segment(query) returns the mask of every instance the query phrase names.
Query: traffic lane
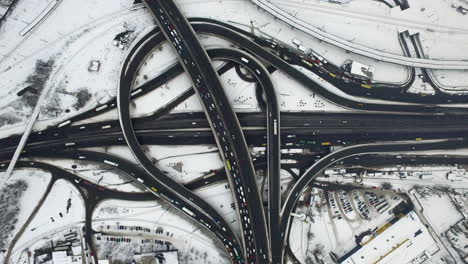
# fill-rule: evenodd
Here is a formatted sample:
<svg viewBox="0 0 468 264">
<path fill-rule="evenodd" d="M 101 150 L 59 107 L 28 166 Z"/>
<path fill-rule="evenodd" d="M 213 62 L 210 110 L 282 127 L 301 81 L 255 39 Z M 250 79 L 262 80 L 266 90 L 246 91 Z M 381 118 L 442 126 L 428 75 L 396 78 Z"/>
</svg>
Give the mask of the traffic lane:
<svg viewBox="0 0 468 264">
<path fill-rule="evenodd" d="M 235 237 L 227 224 L 217 212 L 201 199 L 183 187 L 182 187 L 168 177 L 152 164 L 152 162 L 142 150 L 134 132 L 129 110 L 129 105 L 131 94 L 131 87 L 134 76 L 142 60 L 147 53 L 149 45 L 145 46 L 146 42 L 138 50 L 132 58 L 127 58 L 124 62 L 121 73 L 117 99 L 119 114 L 119 118 L 125 140 L 135 158 L 149 175 L 171 190 L 177 190 L 177 194 L 188 203 L 192 203 L 203 210 L 207 217 L 211 217 L 222 230 L 221 234 L 225 237 L 223 239 L 218 238 L 221 243 L 228 249 L 228 253 L 232 255 L 232 251 L 240 251 L 239 243 L 235 240 L 230 244 L 226 241 L 226 237 Z"/>
<path fill-rule="evenodd" d="M 145 43 L 138 50 L 131 59 L 131 61 L 128 60 L 131 58 L 127 58 L 122 68 L 123 69 L 121 76 L 121 84 L 123 83 L 130 84 L 133 79 L 132 73 L 136 71 L 138 65 L 144 57 L 148 51 L 148 47 L 152 47 L 154 43 Z M 122 127 L 127 127 L 131 128 L 132 124 L 130 118 L 121 119 L 121 123 Z M 151 162 L 148 163 L 149 159 L 143 159 L 140 154 L 142 154 L 146 157 L 143 153 L 133 154 L 139 156 L 139 160 L 143 160 L 146 165 L 152 164 L 150 166 L 146 166 L 145 169 L 149 168 L 147 167 L 154 167 Z M 119 114 L 121 116 L 128 116 L 129 108 L 128 110 L 126 106 L 122 109 L 120 109 Z M 164 176 L 160 170 L 153 168 L 153 172 L 157 173 L 162 178 L 168 180 Z M 124 135 L 127 139 L 129 132 L 124 128 Z M 128 99 L 124 99 L 124 104 L 128 105 L 129 101 Z M 129 144 L 132 149 L 137 145 L 133 144 Z M 187 191 L 185 191 L 186 195 L 194 195 Z M 167 181 L 166 184 L 173 184 L 173 182 Z M 118 92 L 122 92 L 122 84 Z M 128 88 L 125 92 L 129 92 Z M 178 187 L 175 184 L 174 187 Z"/>
<path fill-rule="evenodd" d="M 291 127 L 281 128 L 281 139 L 284 149 L 304 148 L 308 149 L 320 146 L 325 143 L 329 146 L 336 145 L 340 146 L 345 144 L 364 143 L 376 141 L 405 140 L 422 140 L 448 138 L 465 136 L 467 128 L 465 126 L 457 127 L 453 128 L 449 127 L 421 128 L 395 128 L 391 129 L 381 128 L 351 128 L 347 129 L 339 128 L 322 129 L 318 130 L 314 129 Z M 102 133 L 65 138 L 63 137 L 28 143 L 23 154 L 28 153 L 32 153 L 51 149 L 58 150 L 70 148 L 78 148 L 102 146 L 126 145 L 122 132 L 101 131 Z M 144 130 L 136 131 L 136 135 L 139 141 L 146 145 L 185 145 L 208 144 L 215 144 L 215 140 L 211 131 L 208 127 L 190 130 Z M 244 133 L 247 141 L 251 147 L 260 147 L 267 143 L 266 128 L 245 128 Z M 0 159 L 8 159 L 15 148 L 13 145 L 10 144 L 0 149 Z M 315 137 L 312 142 L 309 137 Z"/>
<path fill-rule="evenodd" d="M 180 211 L 211 232 L 220 240 L 224 243 L 232 245 L 233 242 L 235 242 L 232 236 L 225 237 L 222 233 L 227 232 L 225 228 L 219 227 L 217 223 L 196 207 L 179 198 L 177 192 L 181 189 L 170 189 L 155 180 L 143 170 L 135 164 L 127 160 L 111 154 L 91 151 L 73 150 L 68 151 L 44 153 L 37 156 L 74 159 L 84 161 L 84 160 L 102 163 L 114 167 L 123 172 L 134 180 L 135 183 L 145 187 L 150 192 L 154 195 L 167 203 L 179 211 Z M 89 185 L 89 183 L 84 182 Z"/>
<path fill-rule="evenodd" d="M 209 57 L 220 57 L 225 60 L 231 60 L 242 66 L 249 71 L 258 82 L 265 92 L 267 105 L 266 106 L 267 132 L 267 145 L 268 159 L 267 166 L 269 186 L 269 212 L 270 226 L 269 231 L 270 237 L 279 234 L 280 200 L 280 155 L 281 151 L 280 136 L 280 114 L 275 90 L 270 78 L 267 69 L 254 58 L 246 53 L 231 49 L 217 49 L 208 51 Z M 275 256 L 274 263 L 281 263 L 280 256 Z M 279 249 L 274 245 L 270 245 L 272 253 Z M 253 210 L 256 208 L 248 209 Z"/>
<path fill-rule="evenodd" d="M 242 187 L 247 179 L 254 180 L 255 173 L 249 157 L 247 161 L 248 154 L 247 147 L 238 122 L 219 80 L 212 67 L 207 67 L 211 62 L 195 35 L 194 31 L 175 5 L 170 1 L 156 1 L 159 12 L 156 17 L 160 26 L 172 43 L 178 54 L 179 59 L 185 62 L 184 67 L 191 77 L 201 99 L 209 120 L 216 133 L 215 137 L 225 162 L 227 171 L 234 179 L 230 178 L 231 185 L 237 187 L 232 190 L 238 190 L 235 201 L 240 209 L 242 205 L 247 206 Z M 247 246 L 247 254 L 252 262 L 256 257 L 259 262 L 266 259 L 268 245 L 258 246 L 267 243 L 267 238 L 259 239 L 258 233 L 265 235 L 266 231 L 253 234 L 249 219 L 245 215 L 242 222 L 243 232 Z M 245 194 L 253 203 L 257 204 L 257 208 L 261 208 L 260 198 L 254 182 Z M 266 227 L 262 209 L 259 217 L 253 217 L 249 215 L 256 230 Z M 251 246 L 252 242 L 257 250 L 252 252 Z M 239 141 L 235 146 L 233 136 Z M 256 226 L 256 220 L 264 223 Z M 244 164 L 239 167 L 237 161 Z M 245 158 L 239 161 L 240 156 Z M 165 15 L 168 11 L 170 16 Z M 251 194 L 250 188 L 254 189 Z M 231 157 L 235 161 L 230 161 Z M 200 86 L 206 87 L 201 89 Z"/>
<path fill-rule="evenodd" d="M 425 104 L 444 104 L 465 103 L 467 100 L 465 95 L 440 94 L 432 95 L 407 94 L 406 90 L 411 86 L 415 79 L 415 72 L 414 68 L 410 68 L 410 77 L 403 83 L 398 85 L 390 83 L 372 83 L 372 87 L 380 89 L 370 89 L 363 87 L 360 80 L 350 79 L 347 77 L 340 79 L 332 76 L 332 74 L 343 74 L 342 70 L 329 63 L 322 63 L 321 69 L 317 70 L 320 67 L 312 67 L 313 72 L 317 74 L 343 91 L 348 94 L 359 96 L 370 97 L 374 96 L 375 99 L 392 100 L 398 100 L 401 102 Z M 263 47 L 269 49 L 271 48 L 281 53 L 287 51 L 288 55 L 293 58 L 287 62 L 304 67 L 304 58 L 299 55 L 299 52 L 292 50 L 280 44 L 268 40 L 229 24 L 217 20 L 206 18 L 195 17 L 188 20 L 194 23 L 205 23 L 219 25 L 225 27 L 250 38 Z M 408 51 L 407 43 L 403 41 L 402 45 L 405 52 Z M 351 85 L 350 81 L 356 82 L 356 84 Z M 339 83 L 336 81 L 342 81 Z"/>
<path fill-rule="evenodd" d="M 432 114 L 468 114 L 468 108 L 459 108 L 435 105 L 401 104 L 387 104 L 367 103 L 339 96 L 323 87 L 318 83 L 290 65 L 285 61 L 276 55 L 271 53 L 252 41 L 234 31 L 228 28 L 213 24 L 207 24 L 193 23 L 193 28 L 200 33 L 215 35 L 241 46 L 256 56 L 264 60 L 278 69 L 282 71 L 297 81 L 304 86 L 313 90 L 331 102 L 338 104 L 344 107 L 359 110 L 397 112 L 421 113 Z"/>
<path fill-rule="evenodd" d="M 180 52 L 179 51 L 179 53 L 180 53 Z"/>
<path fill-rule="evenodd" d="M 294 113 L 284 112 L 280 115 L 284 116 L 283 123 L 285 127 L 294 127 L 327 128 L 360 129 L 367 127 L 371 130 L 377 127 L 388 127 L 389 131 L 395 131 L 395 128 L 405 126 L 426 128 L 435 126 L 442 127 L 446 126 L 449 131 L 451 126 L 456 125 L 461 128 L 463 124 L 468 124 L 468 119 L 462 118 L 456 118 L 460 116 L 443 116 L 399 115 L 351 113 L 347 114 L 330 113 L 325 120 L 322 114 L 312 113 Z M 171 114 L 154 120 L 150 118 L 134 118 L 135 130 L 152 129 L 171 129 L 194 128 L 205 128 L 209 126 L 204 113 L 198 112 L 194 113 Z M 121 131 L 118 120 L 113 120 L 60 128 L 51 128 L 41 131 L 32 133 L 28 141 L 30 143 L 55 138 L 57 139 L 65 137 L 73 138 L 76 135 L 92 135 L 106 129 L 106 133 Z M 263 113 L 237 113 L 240 122 L 242 127 L 266 127 L 266 122 Z M 0 146 L 3 148 L 16 145 L 20 138 L 20 135 L 6 137 L 0 141 Z"/>
<path fill-rule="evenodd" d="M 360 142 L 365 141 L 371 141 L 375 139 L 386 141 L 391 140 L 387 137 L 395 136 L 398 140 L 405 139 L 409 140 L 417 138 L 425 139 L 432 138 L 438 138 L 460 136 L 468 128 L 465 126 L 447 127 L 411 128 L 394 128 L 388 129 L 383 127 L 377 128 L 368 128 L 364 127 L 354 128 L 341 128 L 337 127 L 325 128 L 307 128 L 290 126 L 292 127 L 281 128 L 282 138 L 298 137 L 308 135 L 321 136 L 316 141 L 318 145 L 320 140 L 325 141 L 337 140 L 341 136 L 342 140 L 359 139 Z M 59 137 L 48 137 L 44 140 L 34 140 L 27 145 L 27 150 L 33 150 L 48 142 L 56 146 L 62 144 L 66 147 L 71 147 L 82 144 L 89 146 L 86 142 L 95 142 L 99 146 L 114 145 L 120 145 L 122 140 L 121 132 L 103 131 L 96 133 L 73 136 L 69 138 Z M 148 144 L 152 142 L 159 144 L 163 138 L 167 138 L 168 144 L 177 144 L 179 139 L 184 138 L 194 139 L 186 142 L 179 142 L 183 145 L 188 145 L 196 143 L 198 138 L 200 143 L 211 143 L 215 142 L 211 140 L 206 140 L 206 132 L 208 128 L 204 128 L 182 129 L 142 129 L 137 131 L 138 136 L 145 139 L 144 143 Z M 251 140 L 254 134 L 260 135 L 258 131 L 265 131 L 264 127 L 245 127 L 244 133 L 250 146 L 259 146 L 258 140 Z M 5 144 L 0 153 L 9 153 L 15 144 Z M 103 139 L 103 134 L 111 137 L 101 142 L 96 142 L 98 137 Z M 155 139 L 147 139 L 150 133 L 154 134 Z"/>
<path fill-rule="evenodd" d="M 225 128 L 226 122 L 218 112 L 218 108 L 222 103 L 216 104 L 215 95 L 212 96 L 203 90 L 200 94 L 206 105 L 208 105 L 208 113 L 211 114 L 211 124 L 217 136 L 216 138 L 221 151 L 223 160 L 225 162 L 227 171 L 231 176 L 230 181 L 236 199 L 235 201 L 240 213 L 241 225 L 245 239 L 246 249 L 248 257 L 251 262 L 259 257 L 266 261 L 266 254 L 267 248 L 258 246 L 261 242 L 268 243 L 266 239 L 259 238 L 254 234 L 261 234 L 265 236 L 266 232 L 257 230 L 267 229 L 262 220 L 264 216 L 256 217 L 250 215 L 252 207 L 261 208 L 261 203 L 251 197 L 259 196 L 256 190 L 256 185 L 244 183 L 248 178 L 251 181 L 256 178 L 246 176 L 252 174 L 247 166 L 239 166 L 240 164 L 244 165 L 250 161 L 249 154 L 243 155 L 245 159 L 239 160 L 238 151 L 232 147 L 234 143 L 234 139 L 243 139 L 243 135 L 236 136 L 230 130 Z M 263 210 L 257 211 L 255 213 L 259 212 L 263 215 Z M 230 124 L 236 121 L 231 119 Z M 247 199 L 251 203 L 246 203 Z M 257 233 L 253 233 L 256 229 Z M 224 104 L 229 105 L 229 102 Z"/>
<path fill-rule="evenodd" d="M 334 127 L 353 128 L 379 126 L 399 127 L 408 125 L 425 127 L 468 124 L 468 119 L 462 118 L 453 118 L 456 116 L 420 116 L 364 114 L 342 114 L 332 113 L 328 114 L 325 120 L 321 114 L 313 113 L 291 113 L 285 112 L 281 114 L 285 117 L 285 126 L 318 128 L 321 127 Z M 148 118 L 134 118 L 135 129 L 139 130 L 144 128 L 148 129 L 165 128 L 170 129 L 185 128 L 208 127 L 208 122 L 203 113 L 198 112 L 194 113 L 173 114 L 156 119 Z M 32 133 L 30 137 L 29 142 L 44 140 L 50 137 L 58 138 L 61 137 L 71 137 L 75 134 L 87 135 L 92 135 L 98 132 L 102 129 L 109 131 L 121 131 L 118 120 L 113 120 L 60 128 L 51 128 L 41 131 Z M 260 113 L 237 113 L 242 127 L 249 126 L 257 126 L 266 127 L 266 123 L 264 119 L 264 114 Z M 0 146 L 5 147 L 9 145 L 16 145 L 20 138 L 18 134 L 0 140 Z"/>
<path fill-rule="evenodd" d="M 88 111 L 82 114 L 80 114 L 63 122 L 58 125 L 59 127 L 64 126 L 70 125 L 71 123 L 91 117 L 102 113 L 113 108 L 115 105 L 115 100 L 112 100 L 102 105 L 95 107 L 92 111 Z M 155 28 L 152 34 L 155 34 L 159 32 L 159 28 Z M 216 22 L 219 24 L 224 24 L 225 27 L 227 24 L 220 22 Z M 208 21 L 212 21 L 210 22 L 212 23 L 216 21 L 208 19 Z M 141 91 L 138 89 L 136 89 L 136 92 Z M 249 34 L 250 37 L 252 37 L 252 34 Z M 234 27 L 230 26 L 232 27 L 230 28 L 236 28 Z M 144 36 L 148 36 L 150 35 L 146 35 Z"/>
<path fill-rule="evenodd" d="M 377 166 L 386 166 L 394 164 L 417 165 L 449 165 L 468 164 L 468 160 L 466 156 L 452 155 L 441 155 L 433 156 L 435 155 L 425 156 L 420 154 L 404 155 L 399 155 L 395 154 L 391 155 L 379 154 L 366 154 L 357 159 L 353 158 L 355 157 L 346 158 L 341 161 L 344 166 L 362 165 L 362 164 L 376 167 Z"/>
</svg>

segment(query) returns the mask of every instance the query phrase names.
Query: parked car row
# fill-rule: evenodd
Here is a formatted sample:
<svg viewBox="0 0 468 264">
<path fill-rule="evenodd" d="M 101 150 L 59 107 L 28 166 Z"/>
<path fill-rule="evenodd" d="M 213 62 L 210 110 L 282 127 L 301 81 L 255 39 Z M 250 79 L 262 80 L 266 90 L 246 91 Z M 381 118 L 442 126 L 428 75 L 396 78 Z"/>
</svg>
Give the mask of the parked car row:
<svg viewBox="0 0 468 264">
<path fill-rule="evenodd" d="M 353 191 L 353 199 L 356 201 L 357 205 L 358 206 L 356 206 L 361 216 L 365 219 L 369 219 L 369 211 L 368 207 L 364 201 L 361 198 L 358 193 L 359 192 Z"/>
</svg>

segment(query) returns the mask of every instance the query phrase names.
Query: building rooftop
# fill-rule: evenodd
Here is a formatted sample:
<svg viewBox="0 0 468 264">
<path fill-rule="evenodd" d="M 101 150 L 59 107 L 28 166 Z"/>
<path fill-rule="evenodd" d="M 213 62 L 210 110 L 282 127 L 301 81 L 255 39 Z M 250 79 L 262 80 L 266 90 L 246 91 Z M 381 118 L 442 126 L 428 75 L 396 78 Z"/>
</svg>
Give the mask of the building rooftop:
<svg viewBox="0 0 468 264">
<path fill-rule="evenodd" d="M 56 251 L 52 252 L 52 263 L 55 264 L 65 264 L 82 263 L 82 260 L 80 256 L 69 256 L 66 251 Z"/>
<path fill-rule="evenodd" d="M 402 217 L 392 225 L 378 229 L 382 232 L 371 238 L 360 248 L 347 258 L 342 261 L 343 264 L 361 264 L 374 263 L 385 264 L 398 263 L 403 264 L 408 263 L 417 264 L 427 259 L 440 249 L 436 242 L 429 233 L 426 227 L 421 221 L 414 211 L 412 211 Z"/>
<path fill-rule="evenodd" d="M 374 70 L 372 67 L 368 66 L 356 61 L 353 61 L 351 65 L 350 73 L 353 75 L 369 79 L 372 79 L 374 74 Z"/>
</svg>

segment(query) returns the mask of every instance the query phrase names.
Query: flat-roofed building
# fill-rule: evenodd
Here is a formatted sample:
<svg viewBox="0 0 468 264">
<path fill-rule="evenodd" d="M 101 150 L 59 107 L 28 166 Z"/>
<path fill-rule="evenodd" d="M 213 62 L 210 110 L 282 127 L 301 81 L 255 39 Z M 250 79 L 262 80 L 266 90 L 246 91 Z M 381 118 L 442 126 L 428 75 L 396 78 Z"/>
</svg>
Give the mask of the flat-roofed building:
<svg viewBox="0 0 468 264">
<path fill-rule="evenodd" d="M 351 65 L 350 66 L 350 72 L 354 77 L 365 80 L 372 80 L 374 75 L 374 68 L 356 61 L 352 61 Z"/>
<path fill-rule="evenodd" d="M 407 263 L 418 264 L 426 260 L 440 250 L 437 243 L 430 234 L 427 228 L 421 221 L 413 210 L 407 214 L 400 216 L 400 219 L 392 224 L 388 223 L 380 228 L 363 240 L 362 245 L 356 247 L 347 254 L 338 260 L 339 263 L 346 264 L 371 264 L 375 263 L 384 264 L 392 264 L 396 263 L 403 264 Z"/>
</svg>

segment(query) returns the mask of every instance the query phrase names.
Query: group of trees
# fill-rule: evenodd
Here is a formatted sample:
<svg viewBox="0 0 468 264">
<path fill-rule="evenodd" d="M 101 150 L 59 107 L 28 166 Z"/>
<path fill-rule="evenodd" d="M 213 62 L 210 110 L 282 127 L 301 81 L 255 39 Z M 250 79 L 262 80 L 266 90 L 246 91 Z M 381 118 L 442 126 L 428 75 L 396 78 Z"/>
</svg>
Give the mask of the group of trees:
<svg viewBox="0 0 468 264">
<path fill-rule="evenodd" d="M 12 234 L 18 221 L 18 216 L 20 209 L 20 199 L 26 190 L 28 186 L 26 182 L 22 180 L 20 180 L 13 183 L 8 184 L 0 190 L 0 230 L 0 249 L 4 250 L 8 243 L 8 239 Z"/>
</svg>

